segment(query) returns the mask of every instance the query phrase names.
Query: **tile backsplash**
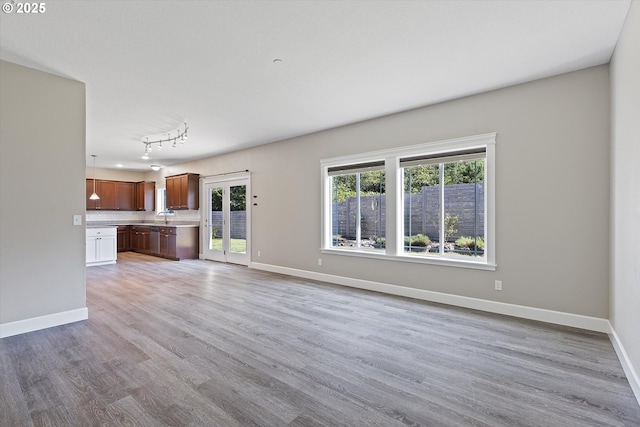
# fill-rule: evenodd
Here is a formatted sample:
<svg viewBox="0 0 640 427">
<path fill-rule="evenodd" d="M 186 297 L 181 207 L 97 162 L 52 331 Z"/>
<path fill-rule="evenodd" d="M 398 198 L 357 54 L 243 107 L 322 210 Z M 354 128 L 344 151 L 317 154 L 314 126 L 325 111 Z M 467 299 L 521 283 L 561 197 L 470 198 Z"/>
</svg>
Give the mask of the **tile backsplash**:
<svg viewBox="0 0 640 427">
<path fill-rule="evenodd" d="M 97 222 L 112 221 L 116 222 L 139 221 L 151 222 L 158 221 L 164 221 L 164 215 L 158 215 L 154 212 L 120 211 L 86 211 L 86 223 Z M 200 215 L 198 210 L 186 210 L 184 211 L 175 211 L 168 216 L 168 222 L 174 222 L 178 221 L 183 222 L 200 222 Z"/>
</svg>

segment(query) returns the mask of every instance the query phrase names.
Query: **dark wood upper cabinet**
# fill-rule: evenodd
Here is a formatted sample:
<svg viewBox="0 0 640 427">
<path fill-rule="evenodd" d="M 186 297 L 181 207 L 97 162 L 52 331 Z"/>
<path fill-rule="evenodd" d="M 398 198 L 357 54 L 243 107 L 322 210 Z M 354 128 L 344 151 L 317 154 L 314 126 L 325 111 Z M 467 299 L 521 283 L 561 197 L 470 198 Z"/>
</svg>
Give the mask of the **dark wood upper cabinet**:
<svg viewBox="0 0 640 427">
<path fill-rule="evenodd" d="M 100 198 L 97 202 L 97 209 L 102 210 L 117 210 L 117 187 L 115 181 L 97 180 L 96 183 L 97 187 L 96 191 Z"/>
<path fill-rule="evenodd" d="M 177 175 L 166 177 L 166 201 L 167 209 L 174 210 L 195 210 L 199 209 L 199 175 L 197 174 L 188 173 L 186 174 Z"/>
<path fill-rule="evenodd" d="M 166 187 L 165 196 L 165 203 L 167 209 L 174 209 L 179 203 L 179 188 L 175 188 L 174 183 L 175 185 L 176 181 L 173 177 L 166 177 L 165 180 Z"/>
<path fill-rule="evenodd" d="M 86 209 L 89 210 L 96 210 L 98 207 L 97 200 L 91 200 L 90 197 L 93 193 L 94 189 L 94 180 L 92 179 L 86 179 Z M 96 183 L 96 193 L 97 191 L 97 181 Z"/>
<path fill-rule="evenodd" d="M 95 191 L 101 199 L 95 200 L 90 200 L 90 196 L 93 192 L 94 186 L 94 179 L 86 179 L 86 210 L 121 210 L 130 211 L 137 209 L 136 188 L 136 183 L 131 182 L 104 180 L 95 180 Z M 153 210 L 153 204 L 150 210 Z"/>
<path fill-rule="evenodd" d="M 155 211 L 155 182 L 137 182 L 136 185 L 136 205 L 135 209 L 139 211 Z"/>
<path fill-rule="evenodd" d="M 116 210 L 135 210 L 136 199 L 135 196 L 136 184 L 132 182 L 126 182 L 116 181 L 116 189 L 117 201 Z"/>
</svg>

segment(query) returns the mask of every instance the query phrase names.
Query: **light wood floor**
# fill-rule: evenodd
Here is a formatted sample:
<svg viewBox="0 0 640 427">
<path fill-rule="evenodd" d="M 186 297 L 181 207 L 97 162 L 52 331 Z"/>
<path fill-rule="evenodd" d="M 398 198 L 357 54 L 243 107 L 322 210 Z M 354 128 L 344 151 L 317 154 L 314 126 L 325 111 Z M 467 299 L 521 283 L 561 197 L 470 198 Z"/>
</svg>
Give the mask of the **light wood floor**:
<svg viewBox="0 0 640 427">
<path fill-rule="evenodd" d="M 189 426 L 468 426 L 640 426 L 640 410 L 609 341 L 605 335 L 341 287 L 206 261 L 168 261 L 132 253 L 120 254 L 117 265 L 87 268 L 87 298 L 90 320 L 0 340 L 0 426 L 92 426 L 96 425 Z"/>
</svg>

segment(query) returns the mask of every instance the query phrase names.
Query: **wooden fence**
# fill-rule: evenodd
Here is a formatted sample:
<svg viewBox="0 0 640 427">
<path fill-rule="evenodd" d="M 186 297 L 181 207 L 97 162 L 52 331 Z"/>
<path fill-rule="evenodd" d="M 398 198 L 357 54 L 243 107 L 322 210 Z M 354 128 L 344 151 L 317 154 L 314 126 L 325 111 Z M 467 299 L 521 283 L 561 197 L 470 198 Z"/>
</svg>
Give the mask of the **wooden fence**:
<svg viewBox="0 0 640 427">
<path fill-rule="evenodd" d="M 484 184 L 462 184 L 445 186 L 445 214 L 458 218 L 457 231 L 450 240 L 454 240 L 461 236 L 484 236 Z M 440 198 L 439 187 L 422 187 L 422 192 L 406 195 L 404 201 L 406 214 L 404 220 L 405 234 L 409 235 L 424 234 L 434 241 L 440 240 L 438 231 Z M 385 196 L 361 196 L 361 235 L 363 239 L 373 239 L 385 236 L 386 210 Z M 347 239 L 356 239 L 356 215 L 357 209 L 355 196 L 341 203 L 334 203 L 332 211 L 333 227 L 333 235 L 339 235 Z"/>
<path fill-rule="evenodd" d="M 236 239 L 246 239 L 246 211 L 231 211 L 230 216 L 231 222 L 230 237 Z M 217 233 L 217 237 L 222 237 L 222 229 L 223 223 L 221 210 L 220 211 L 212 212 L 211 221 L 211 225 L 214 230 L 212 231 Z"/>
</svg>

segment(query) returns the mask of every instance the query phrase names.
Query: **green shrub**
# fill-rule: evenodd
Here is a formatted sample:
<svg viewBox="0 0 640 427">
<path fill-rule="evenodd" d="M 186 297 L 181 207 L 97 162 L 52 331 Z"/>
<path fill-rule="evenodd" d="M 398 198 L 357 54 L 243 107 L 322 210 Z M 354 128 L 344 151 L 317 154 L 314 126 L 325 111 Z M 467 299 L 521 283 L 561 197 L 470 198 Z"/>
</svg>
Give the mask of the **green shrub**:
<svg viewBox="0 0 640 427">
<path fill-rule="evenodd" d="M 409 236 L 405 236 L 404 241 L 405 245 L 408 246 L 424 247 L 428 246 L 431 242 L 428 236 L 422 234 L 418 234 L 410 237 Z"/>
<path fill-rule="evenodd" d="M 461 248 L 466 248 L 470 250 L 476 250 L 476 248 L 480 250 L 484 250 L 484 241 L 482 237 L 478 237 L 475 239 L 472 237 L 462 236 L 455 241 L 455 245 Z"/>
<path fill-rule="evenodd" d="M 475 243 L 474 242 L 473 238 L 466 236 L 461 236 L 460 238 L 456 239 L 455 244 L 457 246 L 463 248 L 467 248 L 471 245 Z"/>
</svg>

